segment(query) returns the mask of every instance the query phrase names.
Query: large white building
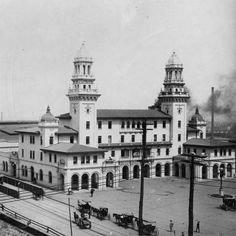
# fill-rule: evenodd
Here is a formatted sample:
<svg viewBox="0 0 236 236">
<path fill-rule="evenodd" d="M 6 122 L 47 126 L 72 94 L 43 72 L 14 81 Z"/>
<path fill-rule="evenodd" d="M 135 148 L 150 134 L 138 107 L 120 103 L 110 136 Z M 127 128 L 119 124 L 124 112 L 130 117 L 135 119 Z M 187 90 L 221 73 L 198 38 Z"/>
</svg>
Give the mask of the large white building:
<svg viewBox="0 0 236 236">
<path fill-rule="evenodd" d="M 200 139 L 204 142 L 206 135 L 206 123 L 199 113 L 198 108 L 188 125 L 187 118 L 187 103 L 190 98 L 183 79 L 183 66 L 176 54 L 172 54 L 167 63 L 165 69 L 164 87 L 159 94 L 156 104 L 147 110 L 118 110 L 112 109 L 100 110 L 95 107 L 100 95 L 95 86 L 95 79 L 92 71 L 93 61 L 83 44 L 74 60 L 74 72 L 71 79 L 72 83 L 67 95 L 69 100 L 69 112 L 55 117 L 51 114 L 49 106 L 36 127 L 19 130 L 19 145 L 18 156 L 9 160 L 13 175 L 21 179 L 35 182 L 41 185 L 57 189 L 64 189 L 70 187 L 77 190 L 94 188 L 117 187 L 120 179 L 140 178 L 140 161 L 142 154 L 142 123 L 145 119 L 150 126 L 147 134 L 147 161 L 144 168 L 144 177 L 160 177 L 173 175 L 187 177 L 184 172 L 188 172 L 188 167 L 173 161 L 175 157 L 184 152 L 183 147 L 194 148 Z M 231 164 L 231 172 L 234 167 L 235 149 L 233 144 L 227 144 L 231 149 L 227 151 L 227 159 L 225 155 L 223 159 Z M 198 141 L 187 143 L 194 138 Z M 207 178 L 215 177 L 208 173 Z"/>
</svg>

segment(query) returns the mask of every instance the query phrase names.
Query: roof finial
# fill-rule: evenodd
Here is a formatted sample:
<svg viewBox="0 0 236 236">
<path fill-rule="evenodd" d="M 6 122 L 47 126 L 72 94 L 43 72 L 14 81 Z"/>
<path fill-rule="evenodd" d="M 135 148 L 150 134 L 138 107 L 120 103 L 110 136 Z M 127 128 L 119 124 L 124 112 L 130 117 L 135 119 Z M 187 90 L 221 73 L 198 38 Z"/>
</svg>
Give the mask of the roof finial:
<svg viewBox="0 0 236 236">
<path fill-rule="evenodd" d="M 199 110 L 197 105 L 196 107 L 195 114 L 199 114 Z"/>
<path fill-rule="evenodd" d="M 50 106 L 48 104 L 46 113 L 50 113 Z"/>
</svg>

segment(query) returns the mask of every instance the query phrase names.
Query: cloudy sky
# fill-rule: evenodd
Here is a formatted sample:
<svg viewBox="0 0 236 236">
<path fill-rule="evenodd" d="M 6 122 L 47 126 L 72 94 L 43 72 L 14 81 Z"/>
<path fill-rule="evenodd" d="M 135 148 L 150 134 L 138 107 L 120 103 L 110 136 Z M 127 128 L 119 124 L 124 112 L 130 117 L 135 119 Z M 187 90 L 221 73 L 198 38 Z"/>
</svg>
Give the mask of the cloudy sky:
<svg viewBox="0 0 236 236">
<path fill-rule="evenodd" d="M 98 103 L 98 108 L 126 108 L 130 109 L 145 108 L 153 103 L 161 89 L 165 74 L 164 67 L 174 49 L 184 65 L 184 76 L 186 84 L 191 93 L 192 103 L 200 105 L 206 102 L 210 94 L 212 85 L 218 88 L 227 85 L 227 78 L 234 82 L 236 55 L 235 33 L 236 35 L 236 1 L 232 0 L 134 0 L 98 0 L 63 0 L 0 0 L 0 110 L 3 114 L 4 119 L 38 119 L 45 111 L 48 103 L 51 107 L 52 113 L 56 115 L 68 112 L 68 99 L 66 95 L 73 70 L 73 59 L 84 40 L 88 49 L 95 62 L 93 68 L 96 78 L 97 87 L 102 95 Z"/>
</svg>

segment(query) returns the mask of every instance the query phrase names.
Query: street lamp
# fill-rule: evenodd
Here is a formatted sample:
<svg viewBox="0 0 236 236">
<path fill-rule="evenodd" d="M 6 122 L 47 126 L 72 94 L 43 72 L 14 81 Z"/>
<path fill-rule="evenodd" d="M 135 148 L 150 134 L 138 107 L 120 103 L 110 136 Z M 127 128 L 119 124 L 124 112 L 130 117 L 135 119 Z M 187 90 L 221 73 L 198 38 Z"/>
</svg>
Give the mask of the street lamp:
<svg viewBox="0 0 236 236">
<path fill-rule="evenodd" d="M 221 166 L 219 170 L 220 180 L 220 184 L 219 193 L 222 197 L 224 195 L 223 192 L 223 188 L 222 184 L 223 178 L 225 174 L 224 168 L 222 167 Z"/>
</svg>

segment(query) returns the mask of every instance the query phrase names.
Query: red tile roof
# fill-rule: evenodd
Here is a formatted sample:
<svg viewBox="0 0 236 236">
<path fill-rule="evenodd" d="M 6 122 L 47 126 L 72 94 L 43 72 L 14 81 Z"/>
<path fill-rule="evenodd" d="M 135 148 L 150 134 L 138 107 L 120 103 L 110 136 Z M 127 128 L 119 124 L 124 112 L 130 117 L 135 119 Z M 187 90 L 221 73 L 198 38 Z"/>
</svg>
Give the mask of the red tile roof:
<svg viewBox="0 0 236 236">
<path fill-rule="evenodd" d="M 52 145 L 48 147 L 46 147 L 41 149 L 42 151 L 51 152 L 61 153 L 70 154 L 78 154 L 95 153 L 103 153 L 106 151 L 101 149 L 93 147 L 82 145 L 75 143 L 59 143 L 57 144 Z"/>
<path fill-rule="evenodd" d="M 74 134 L 78 134 L 78 131 L 74 129 L 70 128 L 72 127 L 64 126 L 59 126 L 58 132 L 54 133 L 57 135 L 63 135 Z"/>
</svg>

